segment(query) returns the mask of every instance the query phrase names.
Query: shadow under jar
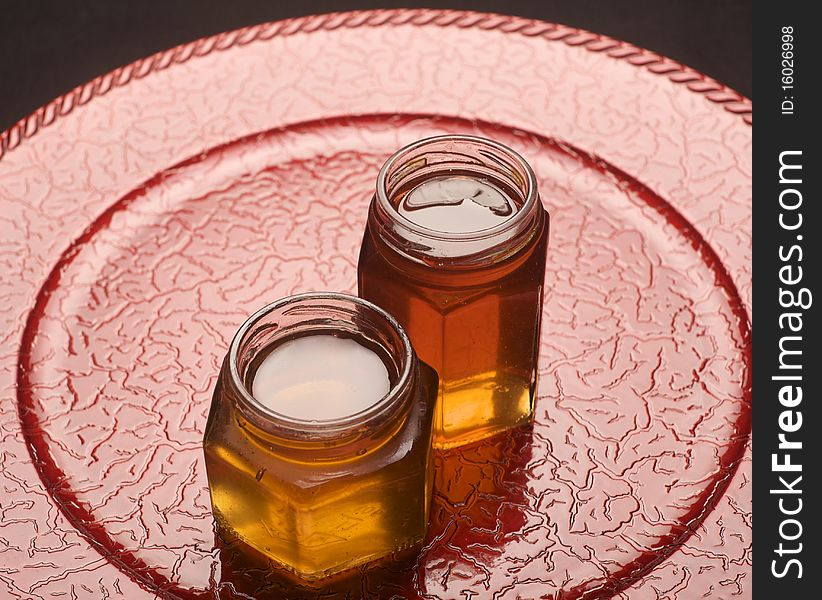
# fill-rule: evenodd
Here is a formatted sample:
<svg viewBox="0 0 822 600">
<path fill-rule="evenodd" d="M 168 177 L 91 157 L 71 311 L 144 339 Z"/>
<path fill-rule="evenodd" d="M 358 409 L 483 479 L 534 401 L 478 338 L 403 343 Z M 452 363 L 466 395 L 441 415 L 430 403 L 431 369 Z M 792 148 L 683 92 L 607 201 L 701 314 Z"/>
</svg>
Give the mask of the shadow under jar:
<svg viewBox="0 0 822 600">
<path fill-rule="evenodd" d="M 532 420 L 533 416 L 549 218 L 539 199 L 534 172 L 521 156 L 502 144 L 474 136 L 451 135 L 423 139 L 398 151 L 382 166 L 370 208 L 358 265 L 359 295 L 392 313 L 407 331 L 421 360 L 433 367 L 439 375 L 438 401 L 434 419 L 434 446 L 444 448 L 472 442 Z"/>
<path fill-rule="evenodd" d="M 390 315 L 368 302 L 346 294 L 314 293 L 288 297 L 264 308 L 249 318 L 235 335 L 217 381 L 204 438 L 204 452 L 214 515 L 219 525 L 303 579 L 316 580 L 413 546 L 424 540 L 432 487 L 431 454 L 432 419 L 437 383 L 434 370 L 420 363 L 404 330 Z M 374 376 L 375 363 L 385 380 L 386 394 L 369 398 L 380 386 L 380 373 Z"/>
</svg>

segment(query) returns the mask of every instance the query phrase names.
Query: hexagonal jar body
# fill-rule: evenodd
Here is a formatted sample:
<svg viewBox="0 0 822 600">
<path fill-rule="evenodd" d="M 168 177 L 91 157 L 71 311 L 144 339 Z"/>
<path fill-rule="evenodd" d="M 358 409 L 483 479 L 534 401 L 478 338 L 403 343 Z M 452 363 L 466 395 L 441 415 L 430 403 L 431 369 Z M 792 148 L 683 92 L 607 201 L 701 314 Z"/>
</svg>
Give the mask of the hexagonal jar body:
<svg viewBox="0 0 822 600">
<path fill-rule="evenodd" d="M 537 194 L 535 174 L 521 156 L 501 144 L 471 136 L 442 136 L 419 141 L 395 153 L 381 170 L 370 209 L 358 265 L 359 295 L 390 311 L 406 329 L 421 359 L 433 367 L 439 375 L 438 399 L 434 423 L 434 447 L 450 447 L 478 440 L 530 421 L 533 417 L 549 218 Z"/>
<path fill-rule="evenodd" d="M 235 336 L 217 382 L 204 438 L 204 451 L 214 515 L 220 525 L 304 580 L 317 580 L 420 543 L 425 536 L 431 493 L 431 431 L 437 381 L 434 371 L 419 362 L 406 335 L 393 318 L 369 303 L 343 294 L 311 294 L 291 297 L 269 306 L 252 316 Z M 389 372 L 390 392 L 367 409 L 339 418 L 297 419 L 276 413 L 256 400 L 250 392 L 256 368 L 271 351 L 289 339 L 318 334 L 351 338 L 379 355 Z"/>
</svg>

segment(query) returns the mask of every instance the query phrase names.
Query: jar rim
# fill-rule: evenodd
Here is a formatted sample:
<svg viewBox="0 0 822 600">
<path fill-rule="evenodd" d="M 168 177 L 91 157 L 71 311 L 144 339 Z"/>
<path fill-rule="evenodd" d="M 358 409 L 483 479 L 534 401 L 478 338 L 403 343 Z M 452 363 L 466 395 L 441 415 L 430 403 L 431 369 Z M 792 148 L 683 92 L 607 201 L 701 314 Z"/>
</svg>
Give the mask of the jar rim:
<svg viewBox="0 0 822 600">
<path fill-rule="evenodd" d="M 378 208 L 400 226 L 421 237 L 442 242 L 476 242 L 496 237 L 520 226 L 531 217 L 533 209 L 539 202 L 536 176 L 530 165 L 519 153 L 502 143 L 483 137 L 464 134 L 447 134 L 424 138 L 402 147 L 389 157 L 380 170 L 377 178 L 376 189 L 376 197 Z M 448 142 L 455 144 L 471 144 L 500 153 L 510 160 L 524 177 L 523 204 L 510 218 L 490 228 L 465 232 L 445 232 L 424 227 L 400 213 L 390 200 L 387 190 L 388 175 L 401 160 L 422 148 Z"/>
<path fill-rule="evenodd" d="M 398 321 L 389 313 L 375 304 L 353 295 L 337 292 L 307 292 L 284 297 L 263 307 L 251 315 L 240 327 L 231 342 L 227 359 L 229 363 L 229 372 L 232 385 L 238 393 L 242 404 L 253 411 L 264 423 L 254 423 L 268 429 L 272 426 L 281 433 L 307 434 L 317 439 L 325 439 L 342 434 L 353 428 L 367 425 L 382 417 L 405 400 L 414 374 L 415 354 L 409 337 Z M 333 301 L 364 309 L 382 320 L 396 333 L 402 344 L 402 354 L 399 358 L 397 379 L 383 397 L 358 412 L 332 419 L 300 419 L 275 411 L 258 401 L 248 389 L 238 366 L 241 345 L 259 322 L 272 313 L 289 306 L 308 306 L 315 301 Z"/>
</svg>

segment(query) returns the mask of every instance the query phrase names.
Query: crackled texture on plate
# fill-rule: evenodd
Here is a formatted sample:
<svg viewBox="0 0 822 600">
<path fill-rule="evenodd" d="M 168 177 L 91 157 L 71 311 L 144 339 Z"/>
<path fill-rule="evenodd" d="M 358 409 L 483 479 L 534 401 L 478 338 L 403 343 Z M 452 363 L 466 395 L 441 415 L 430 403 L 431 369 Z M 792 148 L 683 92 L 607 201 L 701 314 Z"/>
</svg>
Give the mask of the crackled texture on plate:
<svg viewBox="0 0 822 600">
<path fill-rule="evenodd" d="M 381 13 L 365 27 L 326 27 L 231 47 L 144 76 L 60 117 L 0 159 L 0 195 L 3 199 L 4 322 L 0 526 L 0 589 L 14 597 L 45 597 L 64 592 L 83 598 L 160 593 L 182 596 L 242 595 L 249 583 L 276 597 L 300 595 L 275 573 L 264 577 L 234 543 L 216 543 L 199 446 L 212 381 L 231 334 L 248 312 L 283 294 L 310 289 L 352 290 L 364 212 L 378 165 L 396 146 L 431 132 L 466 131 L 497 137 L 521 150 L 537 170 L 552 222 L 536 426 L 482 446 L 441 455 L 429 541 L 404 569 L 385 564 L 334 584 L 337 596 L 380 588 L 384 596 L 440 598 L 526 598 L 619 595 L 632 598 L 750 596 L 750 543 L 748 335 L 744 303 L 750 296 L 750 127 L 722 101 L 615 57 L 616 43 L 597 53 L 593 36 L 579 48 L 547 26 L 533 30 L 491 17 L 464 21 L 390 17 L 441 13 Z M 409 116 L 333 118 L 364 113 L 437 113 L 501 124 Z M 564 140 L 604 158 L 606 164 L 550 140 Z"/>
</svg>

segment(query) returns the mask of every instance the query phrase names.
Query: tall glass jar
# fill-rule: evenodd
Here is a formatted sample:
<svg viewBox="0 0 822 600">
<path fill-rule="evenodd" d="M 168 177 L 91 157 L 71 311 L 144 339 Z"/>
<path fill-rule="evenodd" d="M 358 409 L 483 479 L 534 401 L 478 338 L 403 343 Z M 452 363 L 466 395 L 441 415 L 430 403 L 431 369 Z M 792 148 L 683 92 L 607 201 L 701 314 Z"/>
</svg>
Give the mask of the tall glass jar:
<svg viewBox="0 0 822 600">
<path fill-rule="evenodd" d="M 436 447 L 450 447 L 473 441 L 532 420 L 533 416 L 549 218 L 539 199 L 534 172 L 521 156 L 502 144 L 475 136 L 451 135 L 424 139 L 399 150 L 383 166 L 378 176 L 376 193 L 370 205 L 358 266 L 359 294 L 393 314 L 406 329 L 421 359 L 433 367 L 439 375 L 438 403 L 434 420 L 434 442 Z"/>
<path fill-rule="evenodd" d="M 345 294 L 315 293 L 287 297 L 258 311 L 243 324 L 232 341 L 218 379 L 204 437 L 204 451 L 214 515 L 220 525 L 257 550 L 306 580 L 315 580 L 412 546 L 424 539 L 431 496 L 431 439 L 433 407 L 437 385 L 435 372 L 419 361 L 405 332 L 388 313 L 368 302 Z M 353 340 L 381 357 L 391 383 L 388 393 L 360 411 L 328 419 L 321 414 L 301 419 L 281 413 L 251 395 L 255 372 L 265 358 L 287 342 L 312 335 L 329 335 Z M 319 379 L 327 365 L 313 364 Z"/>
</svg>

